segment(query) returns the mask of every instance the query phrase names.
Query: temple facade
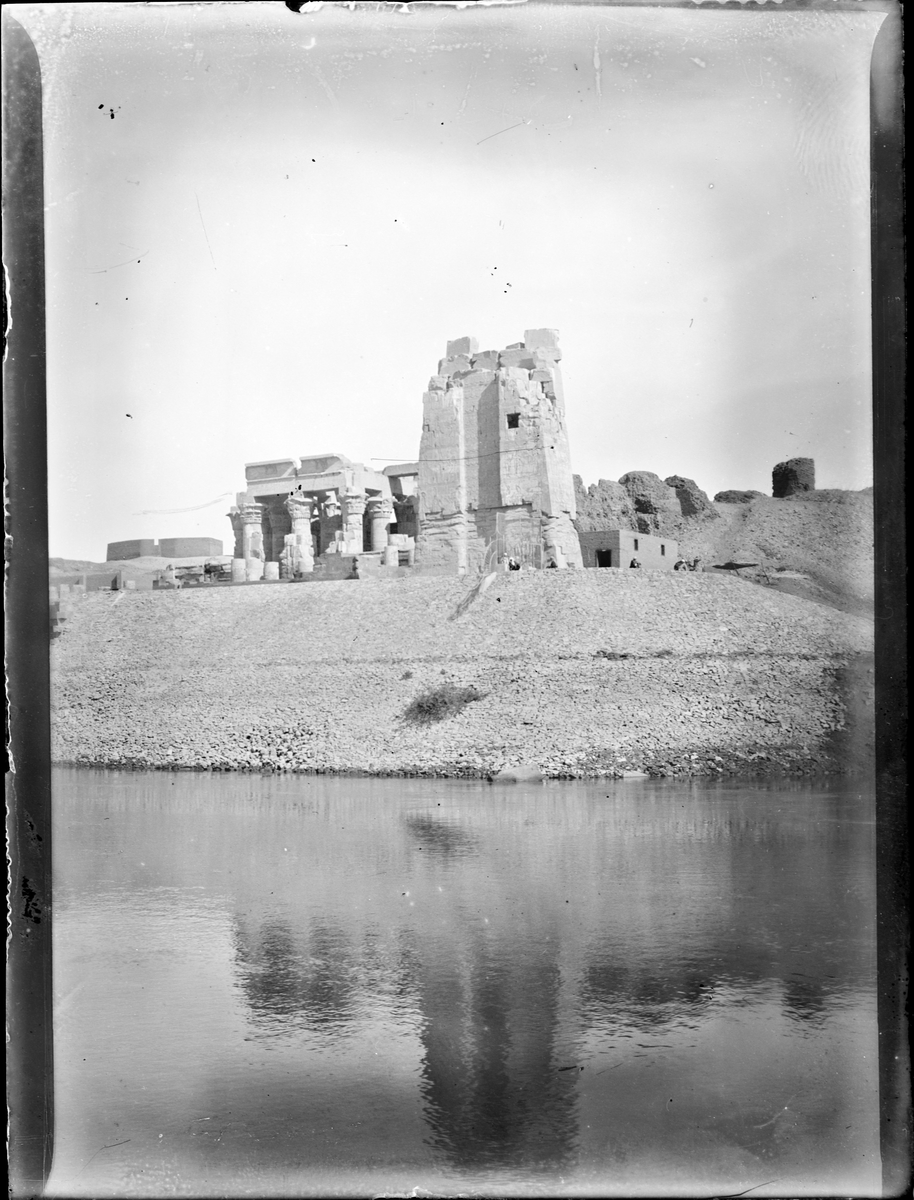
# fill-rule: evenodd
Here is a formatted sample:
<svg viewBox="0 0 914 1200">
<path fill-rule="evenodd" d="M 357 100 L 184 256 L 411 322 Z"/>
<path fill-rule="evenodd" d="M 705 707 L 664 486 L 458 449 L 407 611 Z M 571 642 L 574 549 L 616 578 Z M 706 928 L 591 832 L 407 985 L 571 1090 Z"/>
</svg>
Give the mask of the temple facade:
<svg viewBox="0 0 914 1200">
<path fill-rule="evenodd" d="M 414 562 L 417 502 L 402 489 L 409 487 L 411 463 L 399 465 L 400 476 L 378 471 L 336 454 L 246 464 L 246 489 L 236 495 L 236 503 L 228 514 L 234 532 L 234 575 L 239 579 L 299 578 L 313 574 L 317 559 L 325 577 L 342 577 L 352 573 L 371 573 L 373 568 Z"/>
</svg>

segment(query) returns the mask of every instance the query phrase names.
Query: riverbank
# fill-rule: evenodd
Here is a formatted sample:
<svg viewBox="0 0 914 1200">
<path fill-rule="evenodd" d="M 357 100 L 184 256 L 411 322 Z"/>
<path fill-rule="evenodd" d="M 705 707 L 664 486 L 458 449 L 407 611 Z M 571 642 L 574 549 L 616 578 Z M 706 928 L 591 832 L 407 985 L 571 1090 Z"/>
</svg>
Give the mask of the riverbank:
<svg viewBox="0 0 914 1200">
<path fill-rule="evenodd" d="M 726 576 L 593 570 L 502 575 L 458 619 L 451 618 L 471 584 L 459 579 L 430 578 L 217 588 L 145 594 L 91 594 L 74 604 L 64 632 L 52 645 L 53 757 L 57 762 L 139 768 L 340 772 L 480 778 L 523 763 L 534 763 L 549 777 L 591 777 L 641 770 L 658 775 L 828 773 L 860 767 L 871 742 L 871 621 Z M 416 720 L 416 702 L 446 686 L 478 696 L 436 722 Z"/>
</svg>

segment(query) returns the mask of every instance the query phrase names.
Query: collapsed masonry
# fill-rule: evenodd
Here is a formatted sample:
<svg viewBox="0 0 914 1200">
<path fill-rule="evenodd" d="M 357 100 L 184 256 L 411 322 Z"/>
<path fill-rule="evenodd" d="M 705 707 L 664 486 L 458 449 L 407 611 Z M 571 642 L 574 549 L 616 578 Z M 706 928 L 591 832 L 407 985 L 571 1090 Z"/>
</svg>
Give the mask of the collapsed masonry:
<svg viewBox="0 0 914 1200">
<path fill-rule="evenodd" d="M 579 540 L 573 522 L 576 514 L 559 363 L 561 356 L 555 329 L 526 330 L 524 340 L 499 351 L 478 351 L 477 340 L 467 337 L 450 342 L 423 399 L 423 423 L 418 470 L 419 526 L 416 558 L 424 573 L 462 574 L 510 557 L 534 566 L 581 567 Z"/>
</svg>

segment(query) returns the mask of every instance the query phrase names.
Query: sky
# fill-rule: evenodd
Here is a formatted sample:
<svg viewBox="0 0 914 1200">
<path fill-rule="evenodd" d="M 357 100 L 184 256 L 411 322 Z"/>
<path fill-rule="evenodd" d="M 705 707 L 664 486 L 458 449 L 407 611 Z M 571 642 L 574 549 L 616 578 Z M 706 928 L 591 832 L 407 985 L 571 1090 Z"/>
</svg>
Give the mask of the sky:
<svg viewBox="0 0 914 1200">
<path fill-rule="evenodd" d="M 375 467 L 417 458 L 424 390 L 449 339 L 471 334 L 485 350 L 520 341 L 527 327 L 559 330 L 572 467 L 588 484 L 636 469 L 692 477 L 709 495 L 730 487 L 770 492 L 772 466 L 799 454 L 815 458 L 818 487 L 860 488 L 872 483 L 868 162 L 870 53 L 882 16 L 875 12 L 679 9 L 532 2 L 486 6 L 330 5 L 294 15 L 283 3 L 17 5 L 14 15 L 32 35 L 43 68 L 45 122 L 50 554 L 101 561 L 109 540 L 204 535 L 232 541 L 226 514 L 250 461 L 336 452 Z"/>
</svg>

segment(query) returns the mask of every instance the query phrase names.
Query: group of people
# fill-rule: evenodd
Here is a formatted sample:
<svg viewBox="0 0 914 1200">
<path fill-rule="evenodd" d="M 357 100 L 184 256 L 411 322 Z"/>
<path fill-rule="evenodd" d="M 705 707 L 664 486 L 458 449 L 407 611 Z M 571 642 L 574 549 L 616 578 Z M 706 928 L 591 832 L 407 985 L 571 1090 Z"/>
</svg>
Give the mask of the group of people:
<svg viewBox="0 0 914 1200">
<path fill-rule="evenodd" d="M 522 568 L 521 563 L 514 557 L 508 557 L 506 561 L 506 566 L 508 571 L 520 571 Z M 546 568 L 558 569 L 558 564 L 553 557 L 546 562 Z"/>
<path fill-rule="evenodd" d="M 673 570 L 678 571 L 696 571 L 700 562 L 699 558 L 694 559 L 691 563 L 686 560 L 679 558 L 674 564 Z M 640 569 L 642 565 L 640 561 L 637 557 L 633 557 L 630 562 L 629 569 Z"/>
</svg>

